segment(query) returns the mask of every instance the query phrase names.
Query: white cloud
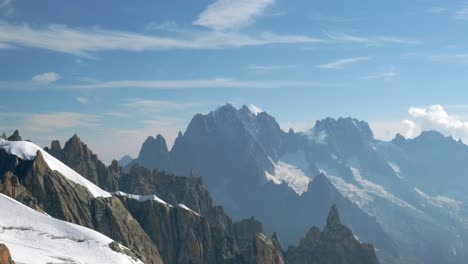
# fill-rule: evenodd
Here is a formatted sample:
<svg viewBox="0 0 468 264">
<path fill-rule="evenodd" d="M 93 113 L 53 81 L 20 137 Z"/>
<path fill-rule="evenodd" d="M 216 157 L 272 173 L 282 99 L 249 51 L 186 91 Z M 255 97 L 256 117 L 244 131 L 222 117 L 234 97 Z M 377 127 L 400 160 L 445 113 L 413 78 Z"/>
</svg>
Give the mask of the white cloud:
<svg viewBox="0 0 468 264">
<path fill-rule="evenodd" d="M 328 69 L 341 69 L 347 65 L 359 62 L 367 61 L 371 58 L 367 57 L 356 57 L 352 58 L 349 58 L 337 60 L 329 63 L 323 64 L 318 66 L 319 68 Z"/>
<path fill-rule="evenodd" d="M 431 6 L 428 10 L 427 8 L 427 12 L 435 14 L 438 14 L 447 12 L 448 10 L 447 8 L 436 6 L 432 7 Z"/>
<path fill-rule="evenodd" d="M 268 72 L 277 70 L 281 70 L 292 69 L 297 68 L 297 65 L 292 64 L 289 64 L 285 65 L 249 65 L 247 68 L 250 70 L 258 72 Z"/>
<path fill-rule="evenodd" d="M 266 7 L 274 3 L 274 0 L 217 0 L 203 11 L 193 23 L 194 24 L 216 30 L 228 30 L 241 28 L 253 22 L 256 17 L 263 14 Z"/>
<path fill-rule="evenodd" d="M 4 0 L 0 1 L 0 9 L 3 8 L 4 8 L 8 6 L 12 3 L 12 0 Z"/>
<path fill-rule="evenodd" d="M 262 112 L 264 112 L 261 108 L 253 104 L 249 104 L 248 109 L 254 114 L 258 114 Z"/>
<path fill-rule="evenodd" d="M 449 115 L 446 111 L 443 106 L 439 105 L 435 105 L 425 108 L 411 107 L 408 111 L 409 115 L 413 118 L 407 123 L 414 128 L 413 134 L 407 136 L 416 136 L 415 132 L 421 131 L 432 130 L 436 130 L 448 136 L 452 136 L 455 138 L 461 138 L 465 140 L 468 139 L 468 121 L 465 121 L 458 117 L 457 116 Z"/>
<path fill-rule="evenodd" d="M 13 15 L 15 10 L 13 4 L 13 0 L 0 0 L 0 14 L 2 14 L 6 16 L 7 17 L 9 17 Z"/>
<path fill-rule="evenodd" d="M 87 104 L 89 101 L 89 99 L 85 97 L 78 97 L 76 98 L 77 102 L 78 102 L 82 104 Z"/>
<path fill-rule="evenodd" d="M 130 32 L 106 30 L 96 28 L 92 29 L 75 29 L 59 25 L 50 25 L 46 27 L 38 28 L 34 28 L 26 24 L 20 25 L 0 22 L 0 46 L 8 45 L 14 47 L 26 47 L 44 49 L 85 57 L 92 57 L 92 53 L 100 51 L 119 50 L 132 51 L 155 50 L 182 49 L 216 49 L 277 44 L 303 44 L 322 43 L 324 40 L 303 35 L 280 35 L 269 32 L 264 32 L 253 36 L 236 32 L 201 31 L 197 32 L 182 32 L 176 37 L 163 37 L 151 34 L 139 34 Z"/>
<path fill-rule="evenodd" d="M 459 63 L 464 64 L 468 64 L 468 53 L 454 53 L 450 54 L 446 53 L 448 54 L 436 54 L 430 55 L 427 57 L 431 60 L 437 61 L 440 62 Z"/>
<path fill-rule="evenodd" d="M 391 80 L 395 77 L 398 76 L 398 73 L 393 66 L 386 69 L 385 69 L 381 72 L 374 74 L 368 75 L 360 78 L 363 80 L 372 80 L 381 79 L 387 81 Z"/>
<path fill-rule="evenodd" d="M 377 45 L 392 44 L 397 44 L 412 45 L 421 44 L 421 41 L 413 39 L 409 39 L 392 36 L 384 36 L 386 35 L 378 36 L 370 36 L 366 37 L 340 33 L 337 34 L 324 31 L 324 33 L 330 40 L 341 43 L 352 43 L 369 45 L 373 46 Z"/>
<path fill-rule="evenodd" d="M 37 83 L 41 85 L 48 85 L 55 82 L 60 79 L 60 75 L 58 73 L 52 72 L 48 72 L 40 74 L 39 74 L 32 77 L 32 80 Z"/>
<path fill-rule="evenodd" d="M 161 31 L 166 31 L 170 32 L 177 31 L 178 27 L 176 22 L 174 21 L 165 21 L 161 23 L 151 22 L 146 25 L 145 30 L 150 31 L 158 30 Z"/>
<path fill-rule="evenodd" d="M 468 8 L 464 8 L 462 9 L 461 9 L 457 11 L 456 10 L 455 17 L 457 19 L 464 20 L 468 20 Z"/>
<path fill-rule="evenodd" d="M 23 122 L 28 131 L 53 131 L 57 129 L 61 129 L 81 127 L 92 127 L 99 126 L 99 119 L 97 116 L 93 115 L 71 112 L 50 112 L 52 113 L 33 114 L 29 114 L 24 117 Z"/>
<path fill-rule="evenodd" d="M 130 101 L 123 104 L 124 106 L 136 111 L 147 113 L 160 113 L 165 112 L 184 111 L 195 108 L 212 106 L 214 104 L 207 102 L 184 102 L 168 101 L 160 100 L 138 99 L 134 99 Z"/>
<path fill-rule="evenodd" d="M 212 88 L 216 89 L 221 88 L 257 88 L 261 89 L 290 87 L 314 87 L 331 86 L 323 83 L 306 82 L 302 81 L 276 80 L 263 81 L 249 80 L 239 80 L 227 78 L 216 78 L 214 79 L 177 80 L 131 80 L 111 81 L 107 81 L 73 85 L 67 88 L 82 89 L 102 89 L 125 88 L 163 89 L 187 89 L 208 88 Z"/>
</svg>

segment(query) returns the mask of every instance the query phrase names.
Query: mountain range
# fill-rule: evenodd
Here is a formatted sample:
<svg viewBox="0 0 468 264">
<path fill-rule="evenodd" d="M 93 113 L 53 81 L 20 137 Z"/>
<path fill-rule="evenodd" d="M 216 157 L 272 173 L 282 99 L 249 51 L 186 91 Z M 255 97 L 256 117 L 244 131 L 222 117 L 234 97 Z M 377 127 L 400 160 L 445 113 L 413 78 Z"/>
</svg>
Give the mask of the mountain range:
<svg viewBox="0 0 468 264">
<path fill-rule="evenodd" d="M 135 163 L 126 173 L 114 160 L 110 166 L 105 165 L 76 134 L 62 146 L 58 141 L 53 141 L 51 146 L 43 149 L 28 141 L 22 141 L 17 130 L 14 137 L 0 139 L 0 211 L 6 213 L 0 220 L 0 241 L 6 245 L 0 253 L 2 263 L 12 263 L 11 258 L 19 263 L 53 263 L 57 262 L 76 263 L 285 263 L 299 263 L 311 257 L 318 263 L 337 255 L 341 260 L 362 261 L 362 256 L 366 256 L 363 263 L 378 263 L 372 246 L 360 243 L 348 229 L 341 225 L 336 207 L 331 208 L 328 219 L 339 219 L 326 222 L 323 238 L 316 241 L 321 247 L 308 247 L 301 244 L 300 250 L 318 252 L 288 260 L 293 253 L 288 254 L 281 247 L 279 236 L 275 234 L 268 236 L 260 221 L 250 218 L 235 222 L 215 203 L 200 177 L 177 176 L 160 170 L 150 170 Z M 342 236 L 348 239 L 330 240 L 330 238 Z"/>
<path fill-rule="evenodd" d="M 312 224 L 321 227 L 331 205 L 336 204 L 342 215 L 343 223 L 349 226 L 361 241 L 375 244 L 380 261 L 384 263 L 464 263 L 468 255 L 468 234 L 466 202 L 468 147 L 462 141 L 447 137 L 435 131 L 427 131 L 410 140 L 398 134 L 392 141 L 376 140 L 367 122 L 351 118 L 327 118 L 316 122 L 313 128 L 305 132 L 283 131 L 274 118 L 265 112 L 252 112 L 245 106 L 238 109 L 227 103 L 208 114 L 198 114 L 193 117 L 185 132 L 180 132 L 170 151 L 163 136 L 150 137 L 144 142 L 137 158 L 125 166 L 126 172 L 135 164 L 148 168 L 186 176 L 201 176 L 204 183 L 216 202 L 223 206 L 227 213 L 237 220 L 254 216 L 264 223 L 266 230 L 270 232 L 276 231 L 285 246 L 296 245 Z"/>
</svg>

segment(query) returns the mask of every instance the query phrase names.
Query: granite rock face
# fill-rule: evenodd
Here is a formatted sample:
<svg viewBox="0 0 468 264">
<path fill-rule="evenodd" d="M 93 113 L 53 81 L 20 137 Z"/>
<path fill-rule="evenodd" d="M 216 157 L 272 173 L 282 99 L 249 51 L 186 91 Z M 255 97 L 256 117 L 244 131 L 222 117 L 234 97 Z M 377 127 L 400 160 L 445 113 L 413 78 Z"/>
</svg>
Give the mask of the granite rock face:
<svg viewBox="0 0 468 264">
<path fill-rule="evenodd" d="M 269 264 L 267 263 L 276 264 L 282 264 L 286 263 L 280 244 L 275 234 L 271 237 L 264 234 L 263 225 L 257 220 L 252 217 L 252 218 L 247 219 L 234 223 L 235 237 L 245 262 L 246 263 Z"/>
<path fill-rule="evenodd" d="M 351 264 L 355 263 L 366 264 L 377 264 L 379 263 L 372 245 L 360 243 L 349 228 L 341 224 L 339 216 L 338 209 L 333 204 L 328 216 L 326 225 L 322 232 L 316 227 L 312 227 L 304 238 L 302 239 L 297 247 L 289 247 L 286 254 L 289 264 Z"/>
<path fill-rule="evenodd" d="M 50 169 L 39 150 L 34 161 L 22 160 L 13 155 L 8 154 L 0 148 L 0 175 L 3 175 L 0 190 L 5 194 L 35 209 L 45 212 L 53 217 L 93 229 L 106 235 L 133 250 L 141 260 L 147 263 L 161 264 L 162 261 L 157 248 L 138 223 L 123 205 L 117 197 L 103 198 L 96 198 L 84 187 L 68 180 L 58 172 Z"/>
<path fill-rule="evenodd" d="M 15 263 L 12 259 L 8 248 L 3 244 L 0 244 L 0 264 L 15 264 Z"/>
<path fill-rule="evenodd" d="M 18 130 L 15 130 L 13 134 L 10 137 L 6 138 L 10 141 L 21 141 L 22 139 L 20 135 Z"/>
<path fill-rule="evenodd" d="M 108 167 L 99 160 L 98 156 L 91 151 L 87 145 L 83 143 L 79 137 L 76 134 L 64 144 L 63 150 L 58 140 L 52 141 L 50 148 L 45 148 L 45 150 L 58 159 L 89 180 L 103 189 L 110 191 L 116 191 L 119 189 L 118 182 L 118 178 L 121 173 L 120 169 L 116 161 L 114 162 Z"/>
</svg>

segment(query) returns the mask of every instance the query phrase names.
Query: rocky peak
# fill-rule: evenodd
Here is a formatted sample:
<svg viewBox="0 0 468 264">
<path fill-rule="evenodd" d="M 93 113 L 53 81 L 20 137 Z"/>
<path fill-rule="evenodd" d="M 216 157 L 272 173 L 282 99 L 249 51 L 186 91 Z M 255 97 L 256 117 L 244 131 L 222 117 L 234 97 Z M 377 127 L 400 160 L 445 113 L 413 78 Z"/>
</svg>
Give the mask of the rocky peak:
<svg viewBox="0 0 468 264">
<path fill-rule="evenodd" d="M 8 139 L 5 133 L 3 132 L 1 136 L 0 134 L 0 139 L 8 140 L 6 139 Z"/>
<path fill-rule="evenodd" d="M 330 210 L 327 220 L 327 224 L 322 232 L 316 227 L 312 227 L 304 238 L 302 239 L 297 247 L 289 247 L 287 253 L 287 259 L 290 264 L 304 264 L 308 263 L 335 264 L 355 263 L 366 264 L 378 264 L 378 260 L 375 253 L 372 245 L 360 243 L 354 236 L 349 228 L 341 224 L 337 207 L 333 205 Z"/>
<path fill-rule="evenodd" d="M 12 259 L 8 248 L 3 244 L 0 244 L 0 264 L 15 264 L 15 263 Z"/>
<path fill-rule="evenodd" d="M 119 166 L 119 162 L 115 160 L 112 160 L 111 164 L 108 168 L 110 172 L 116 175 L 121 175 L 123 172 L 122 168 Z"/>
<path fill-rule="evenodd" d="M 407 140 L 404 136 L 399 133 L 398 132 L 393 140 L 392 138 L 392 142 L 398 145 L 401 145 L 407 142 Z"/>
<path fill-rule="evenodd" d="M 339 225 L 341 225 L 341 223 L 339 215 L 338 210 L 335 204 L 333 204 L 330 210 L 329 214 L 327 218 L 327 222 L 326 222 L 327 227 L 331 227 Z"/>
<path fill-rule="evenodd" d="M 321 120 L 317 121 L 312 131 L 319 132 L 323 131 L 329 136 L 340 138 L 348 138 L 351 140 L 357 140 L 355 139 L 371 141 L 374 140 L 373 132 L 367 122 L 356 119 L 350 117 L 346 118 L 340 118 L 336 119 L 332 118 L 328 118 Z"/>
<path fill-rule="evenodd" d="M 18 130 L 15 130 L 13 134 L 9 137 L 8 136 L 8 141 L 21 141 L 22 139 L 20 135 Z"/>
<path fill-rule="evenodd" d="M 61 146 L 60 142 L 57 140 L 53 140 L 51 143 L 51 151 L 60 151 L 62 149 Z"/>
<path fill-rule="evenodd" d="M 95 184 L 108 191 L 114 191 L 118 190 L 118 178 L 121 173 L 120 169 L 117 164 L 111 165 L 109 168 L 99 160 L 97 155 L 92 152 L 85 143 L 84 144 L 77 134 L 74 134 L 65 144 L 62 150 L 58 141 L 53 141 L 50 148 L 45 148 L 44 150 Z"/>
<path fill-rule="evenodd" d="M 137 159 L 135 162 L 140 164 L 142 166 L 150 169 L 154 169 L 156 168 L 162 170 L 171 171 L 170 164 L 170 155 L 164 137 L 159 134 L 155 137 L 150 136 L 146 139 L 141 148 Z M 128 164 L 132 166 L 132 163 Z"/>
</svg>

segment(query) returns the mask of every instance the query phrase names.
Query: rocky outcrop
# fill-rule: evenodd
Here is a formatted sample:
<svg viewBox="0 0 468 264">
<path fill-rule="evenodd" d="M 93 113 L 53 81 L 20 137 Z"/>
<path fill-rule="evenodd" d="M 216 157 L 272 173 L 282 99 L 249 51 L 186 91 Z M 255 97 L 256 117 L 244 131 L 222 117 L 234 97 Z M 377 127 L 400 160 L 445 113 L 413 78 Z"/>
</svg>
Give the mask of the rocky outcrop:
<svg viewBox="0 0 468 264">
<path fill-rule="evenodd" d="M 210 226 L 204 217 L 180 207 L 175 207 L 155 201 L 146 201 L 142 202 L 134 199 L 121 196 L 122 201 L 128 209 L 146 231 L 158 248 L 165 263 L 191 263 L 195 264 L 210 263 L 225 263 L 224 259 L 216 259 L 216 248 L 213 243 Z"/>
<path fill-rule="evenodd" d="M 354 263 L 367 264 L 377 264 L 379 263 L 372 245 L 360 243 L 349 228 L 341 224 L 339 216 L 338 209 L 333 204 L 328 216 L 326 225 L 322 232 L 317 227 L 312 227 L 304 238 L 302 239 L 297 247 L 289 247 L 286 254 L 289 264 L 350 264 Z"/>
<path fill-rule="evenodd" d="M 22 195 L 32 199 L 32 203 L 45 212 L 53 217 L 93 229 L 106 235 L 136 252 L 137 256 L 146 263 L 160 264 L 162 261 L 157 248 L 138 223 L 132 216 L 118 198 L 114 197 L 106 198 L 94 198 L 86 188 L 68 180 L 57 171 L 51 171 L 39 150 L 34 161 L 22 160 L 13 155 L 8 154 L 0 148 L 0 175 L 3 175 L 1 191 L 5 194 L 27 205 L 27 199 L 21 199 Z"/>
<path fill-rule="evenodd" d="M 251 263 L 266 264 L 282 264 L 286 263 L 279 243 L 276 239 L 267 236 L 262 233 L 257 233 L 255 237 L 253 258 Z"/>
<path fill-rule="evenodd" d="M 270 264 L 282 264 L 286 263 L 281 247 L 276 237 L 276 235 L 272 237 L 265 235 L 262 224 L 257 220 L 252 217 L 252 218 L 247 219 L 234 223 L 234 229 L 235 237 L 243 258 L 246 263 Z"/>
<path fill-rule="evenodd" d="M 15 264 L 15 263 L 12 259 L 8 248 L 3 244 L 0 244 L 0 264 Z"/>
<path fill-rule="evenodd" d="M 9 137 L 8 136 L 8 141 L 21 141 L 22 139 L 20 135 L 18 130 L 15 130 L 13 134 Z"/>
<path fill-rule="evenodd" d="M 133 164 L 137 163 L 142 166 L 151 169 L 157 168 L 163 170 L 170 171 L 171 169 L 169 153 L 165 139 L 159 134 L 155 137 L 149 136 L 145 141 L 142 146 L 137 159 L 133 161 L 128 164 L 129 169 Z"/>
<path fill-rule="evenodd" d="M 99 160 L 98 156 L 91 151 L 86 144 L 83 143 L 79 137 L 75 134 L 72 138 L 67 141 L 62 149 L 59 141 L 52 141 L 50 148 L 45 148 L 45 150 L 71 168 L 95 184 L 108 191 L 115 191 L 119 190 L 118 179 L 122 172 L 116 161 L 114 161 L 109 168 Z"/>
<path fill-rule="evenodd" d="M 151 216 L 152 223 L 148 223 L 145 219 L 140 221 L 142 225 L 149 233 L 151 238 L 154 230 L 178 230 L 179 226 L 175 225 L 165 225 L 165 227 L 154 227 L 156 221 L 161 222 L 184 223 L 188 224 L 181 233 L 169 239 L 169 241 L 177 240 L 180 235 L 184 236 L 188 229 L 192 233 L 197 235 L 197 239 L 203 242 L 197 242 L 205 253 L 199 256 L 207 261 L 216 261 L 213 263 L 225 263 L 237 258 L 239 254 L 233 235 L 232 228 L 232 222 L 221 207 L 217 206 L 204 186 L 200 178 L 192 177 L 179 177 L 160 171 L 155 170 L 151 171 L 136 164 L 131 168 L 129 173 L 122 176 L 120 184 L 124 192 L 146 195 L 156 195 L 168 203 L 174 205 L 183 204 L 200 214 L 200 217 L 195 217 L 187 218 L 182 216 L 188 216 L 183 211 L 165 208 L 163 205 L 157 203 L 149 204 L 145 203 L 141 204 L 137 204 L 133 201 L 127 201 L 126 204 L 130 211 L 133 211 L 135 216 L 139 219 Z M 163 231 L 155 233 L 156 235 L 171 236 L 170 232 Z M 164 253 L 166 244 L 155 241 Z M 201 234 L 199 230 L 209 230 L 208 234 Z M 175 245 L 171 248 L 178 247 L 180 245 Z M 173 256 L 172 259 L 177 259 L 177 256 Z"/>
</svg>

